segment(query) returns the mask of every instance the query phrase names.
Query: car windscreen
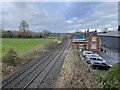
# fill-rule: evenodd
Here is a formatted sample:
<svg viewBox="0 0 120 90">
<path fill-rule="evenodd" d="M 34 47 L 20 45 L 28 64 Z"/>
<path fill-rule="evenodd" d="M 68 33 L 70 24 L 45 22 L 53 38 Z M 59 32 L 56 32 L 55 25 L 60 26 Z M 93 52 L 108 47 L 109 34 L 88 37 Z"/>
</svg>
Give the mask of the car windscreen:
<svg viewBox="0 0 120 90">
<path fill-rule="evenodd" d="M 89 55 L 89 57 L 98 57 L 95 55 Z"/>
<path fill-rule="evenodd" d="M 92 54 L 92 52 L 86 52 L 86 54 Z"/>
<path fill-rule="evenodd" d="M 98 58 L 96 59 L 99 61 L 104 61 L 102 59 Z"/>
<path fill-rule="evenodd" d="M 93 63 L 93 65 L 102 65 L 99 63 Z"/>
<path fill-rule="evenodd" d="M 101 64 L 107 66 L 107 64 L 105 63 L 103 63 Z"/>
<path fill-rule="evenodd" d="M 89 58 L 92 60 L 96 60 L 96 58 Z"/>
<path fill-rule="evenodd" d="M 99 57 L 95 54 L 87 54 L 87 57 L 90 58 L 96 58 Z"/>
</svg>

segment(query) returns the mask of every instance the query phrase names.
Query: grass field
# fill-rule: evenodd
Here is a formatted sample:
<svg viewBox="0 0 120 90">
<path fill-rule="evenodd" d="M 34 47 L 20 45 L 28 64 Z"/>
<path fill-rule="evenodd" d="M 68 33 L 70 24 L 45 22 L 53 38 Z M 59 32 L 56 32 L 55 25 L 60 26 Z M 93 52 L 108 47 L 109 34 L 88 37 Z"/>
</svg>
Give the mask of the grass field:
<svg viewBox="0 0 120 90">
<path fill-rule="evenodd" d="M 50 36 L 47 38 L 30 38 L 32 39 L 28 38 L 30 39 L 24 38 L 3 38 L 2 41 L 2 55 L 0 55 L 1 56 L 5 54 L 9 48 L 15 48 L 15 49 L 19 54 L 23 54 L 29 50 L 29 49 L 34 48 L 48 42 L 49 41 L 59 39 L 59 36 Z"/>
</svg>

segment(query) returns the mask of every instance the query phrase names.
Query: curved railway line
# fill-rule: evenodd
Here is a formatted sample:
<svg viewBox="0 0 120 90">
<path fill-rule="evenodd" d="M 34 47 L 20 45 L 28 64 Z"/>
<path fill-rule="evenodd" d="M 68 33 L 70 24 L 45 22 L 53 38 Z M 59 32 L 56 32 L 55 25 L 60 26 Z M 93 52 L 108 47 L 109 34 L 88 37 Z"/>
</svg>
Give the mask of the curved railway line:
<svg viewBox="0 0 120 90">
<path fill-rule="evenodd" d="M 59 65 L 60 61 L 63 61 L 65 57 L 66 53 L 67 49 L 68 50 L 70 43 L 66 37 L 63 41 L 52 50 L 47 53 L 46 53 L 40 57 L 35 60 L 31 61 L 26 64 L 19 70 L 9 77 L 4 80 L 3 80 L 1 89 L 2 88 L 3 90 L 5 89 L 10 90 L 18 88 L 24 89 L 25 90 L 31 88 L 33 89 L 34 87 L 35 90 L 41 87 L 41 85 L 46 78 L 47 77 L 48 77 L 51 71 L 54 67 L 56 64 L 57 62 Z"/>
</svg>

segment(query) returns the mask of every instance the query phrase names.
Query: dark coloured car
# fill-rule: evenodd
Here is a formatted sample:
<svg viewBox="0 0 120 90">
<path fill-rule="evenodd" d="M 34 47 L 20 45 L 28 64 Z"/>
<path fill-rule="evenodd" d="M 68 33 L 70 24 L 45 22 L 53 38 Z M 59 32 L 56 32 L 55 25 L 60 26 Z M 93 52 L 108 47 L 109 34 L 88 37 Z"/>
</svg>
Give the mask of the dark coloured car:
<svg viewBox="0 0 120 90">
<path fill-rule="evenodd" d="M 109 65 L 105 63 L 93 63 L 92 65 L 91 63 L 91 67 L 94 69 L 97 69 L 106 70 L 110 69 L 112 66 L 113 65 Z"/>
</svg>

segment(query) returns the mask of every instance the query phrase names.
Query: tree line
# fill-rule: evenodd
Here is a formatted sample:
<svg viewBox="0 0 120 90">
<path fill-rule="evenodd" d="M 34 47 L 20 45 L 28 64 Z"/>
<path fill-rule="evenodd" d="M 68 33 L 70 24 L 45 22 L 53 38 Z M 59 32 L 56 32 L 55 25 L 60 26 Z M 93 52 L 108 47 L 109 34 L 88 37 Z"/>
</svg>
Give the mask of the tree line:
<svg viewBox="0 0 120 90">
<path fill-rule="evenodd" d="M 9 30 L 5 31 L 7 30 L 2 30 L 2 35 L 1 33 L 0 37 L 5 38 L 46 38 L 51 35 L 55 35 L 56 34 L 49 31 L 45 30 L 41 32 L 36 32 L 28 31 L 30 30 L 23 32 L 17 31 L 13 30 L 15 31 L 11 30 L 12 31 Z"/>
<path fill-rule="evenodd" d="M 3 27 L 0 31 L 1 32 L 3 33 L 1 34 L 0 35 L 0 39 L 1 37 L 4 38 L 45 38 L 51 35 L 56 34 L 51 32 L 52 31 L 45 30 L 41 32 L 36 32 L 30 31 L 28 26 L 29 26 L 27 22 L 24 20 L 23 19 L 20 23 L 19 27 L 19 31 L 13 30 L 3 30 Z"/>
</svg>

